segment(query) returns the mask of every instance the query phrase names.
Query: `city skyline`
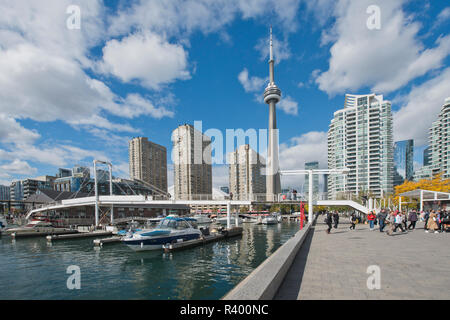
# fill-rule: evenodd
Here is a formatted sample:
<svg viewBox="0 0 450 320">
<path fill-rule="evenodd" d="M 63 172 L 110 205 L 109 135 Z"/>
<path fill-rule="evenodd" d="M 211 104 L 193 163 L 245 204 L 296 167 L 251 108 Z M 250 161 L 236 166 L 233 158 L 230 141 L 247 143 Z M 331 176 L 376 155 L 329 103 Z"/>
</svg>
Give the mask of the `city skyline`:
<svg viewBox="0 0 450 320">
<path fill-rule="evenodd" d="M 127 143 L 134 136 L 144 136 L 172 151 L 170 133 L 181 123 L 203 120 L 204 129 L 215 128 L 224 132 L 228 128 L 267 128 L 267 107 L 262 100 L 262 93 L 267 81 L 268 48 L 267 44 L 268 22 L 263 16 L 267 12 L 274 27 L 276 67 L 276 82 L 284 91 L 277 112 L 277 123 L 280 130 L 280 159 L 282 169 L 302 168 L 305 162 L 318 160 L 321 166 L 326 167 L 326 130 L 334 112 L 342 107 L 345 93 L 365 94 L 375 92 L 391 100 L 394 113 L 394 140 L 415 139 L 415 165 L 420 167 L 429 129 L 448 93 L 448 84 L 450 80 L 448 18 L 443 4 L 422 6 L 415 1 L 392 4 L 387 1 L 379 1 L 383 18 L 380 30 L 369 30 L 366 25 L 368 1 L 355 4 L 336 3 L 340 9 L 321 16 L 321 7 L 301 1 L 293 1 L 282 5 L 290 12 L 287 17 L 270 2 L 269 9 L 246 7 L 239 3 L 221 4 L 223 8 L 204 8 L 203 24 L 172 19 L 169 26 L 142 20 L 136 13 L 145 4 L 121 5 L 112 1 L 106 8 L 102 1 L 89 5 L 81 0 L 81 30 L 68 30 L 66 26 L 68 1 L 53 6 L 55 12 L 47 12 L 38 7 L 23 9 L 20 1 L 0 11 L 16 18 L 17 28 L 0 19 L 0 26 L 9 32 L 1 38 L 3 45 L 0 54 L 7 63 L 0 65 L 2 73 L 9 76 L 2 79 L 0 121 L 4 130 L 0 138 L 0 184 L 8 184 L 13 180 L 44 175 L 61 167 L 71 167 L 77 163 L 90 166 L 93 158 L 103 158 L 114 162 L 117 176 L 128 177 Z M 382 60 L 385 66 L 377 75 L 368 77 L 352 72 L 350 63 L 342 59 L 342 42 L 359 37 L 382 49 L 392 47 L 391 51 L 377 58 L 372 55 L 351 63 L 365 64 L 367 70 L 374 70 Z M 213 166 L 213 183 L 214 187 L 227 185 L 227 166 Z M 122 69 L 116 58 L 141 51 L 149 55 L 119 62 L 128 66 Z M 28 14 L 32 9 L 43 15 L 40 21 L 30 21 Z M 411 116 L 422 114 L 420 123 L 410 128 Z M 303 184 L 303 177 L 297 185 L 282 179 L 282 185 L 297 187 Z M 405 58 L 405 63 L 391 69 L 386 63 L 394 63 Z M 395 27 L 399 34 L 390 36 L 386 35 L 388 27 Z M 55 79 L 65 79 L 70 90 L 65 90 Z M 25 65 L 27 72 L 9 68 L 17 64 Z M 58 93 L 53 99 L 43 88 L 51 88 Z M 17 98 L 18 88 L 31 102 Z M 217 18 L 224 7 L 230 15 Z M 27 26 L 27 32 L 20 33 L 20 22 Z M 168 186 L 173 184 L 173 175 L 169 169 Z M 171 53 L 164 56 L 158 55 L 164 47 Z M 421 68 L 404 69 L 421 62 Z M 42 28 L 31 28 L 32 23 L 41 23 Z M 357 53 L 362 43 L 350 48 Z M 156 65 L 171 67 L 166 70 L 157 69 Z M 142 27 L 142 32 L 133 32 L 134 27 Z M 46 19 L 47 13 L 60 19 Z M 402 72 L 403 78 L 393 77 Z M 410 17 L 420 9 L 421 14 Z M 33 81 L 35 75 L 40 81 Z"/>
</svg>

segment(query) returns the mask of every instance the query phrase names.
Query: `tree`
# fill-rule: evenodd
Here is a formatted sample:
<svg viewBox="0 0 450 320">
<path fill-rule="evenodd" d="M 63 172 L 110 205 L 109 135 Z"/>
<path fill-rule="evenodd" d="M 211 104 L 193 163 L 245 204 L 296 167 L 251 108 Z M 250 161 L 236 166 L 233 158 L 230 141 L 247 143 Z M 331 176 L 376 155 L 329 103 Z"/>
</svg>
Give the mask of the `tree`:
<svg viewBox="0 0 450 320">
<path fill-rule="evenodd" d="M 446 192 L 450 192 L 450 179 L 446 179 L 442 178 L 442 173 L 434 175 L 432 179 L 422 179 L 416 182 L 407 180 L 402 184 L 395 187 L 395 194 L 398 198 L 398 195 L 405 192 L 412 191 L 417 189 L 421 189 L 433 191 Z"/>
</svg>

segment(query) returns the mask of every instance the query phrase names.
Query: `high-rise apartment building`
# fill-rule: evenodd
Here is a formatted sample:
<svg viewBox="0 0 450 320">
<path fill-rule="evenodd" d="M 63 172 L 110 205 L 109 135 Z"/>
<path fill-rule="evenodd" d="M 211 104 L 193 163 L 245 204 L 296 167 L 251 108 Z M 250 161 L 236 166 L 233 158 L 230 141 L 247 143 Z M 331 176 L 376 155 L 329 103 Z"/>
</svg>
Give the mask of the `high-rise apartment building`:
<svg viewBox="0 0 450 320">
<path fill-rule="evenodd" d="M 356 195 L 369 192 L 375 196 L 381 197 L 393 193 L 393 135 L 391 103 L 384 100 L 382 95 L 369 94 L 365 95 L 356 95 L 346 94 L 344 108 L 335 112 L 328 131 L 328 169 L 341 169 L 346 168 L 350 169 L 349 175 L 332 174 L 328 175 L 328 197 L 335 200 L 341 193 L 351 193 Z"/>
<path fill-rule="evenodd" d="M 172 155 L 172 159 L 174 163 L 174 188 L 175 198 L 184 200 L 195 199 L 212 199 L 212 168 L 211 145 L 211 139 L 197 130 L 191 125 L 186 124 L 180 126 L 172 132 L 172 138 L 173 146 Z"/>
<path fill-rule="evenodd" d="M 430 158 L 431 163 L 429 164 L 433 175 L 440 173 L 443 173 L 443 178 L 450 178 L 450 97 L 444 100 L 445 101 L 438 116 L 438 118 L 432 125 L 429 132 L 430 150 L 431 155 Z"/>
<path fill-rule="evenodd" d="M 0 185 L 0 200 L 6 201 L 4 200 L 10 200 L 10 186 L 8 186 Z"/>
<path fill-rule="evenodd" d="M 423 154 L 423 166 L 427 166 L 431 164 L 431 149 L 429 145 L 428 147 L 424 149 Z"/>
<path fill-rule="evenodd" d="M 266 177 L 261 170 L 264 168 L 265 159 L 263 158 L 247 144 L 239 147 L 233 152 L 228 155 L 229 169 L 229 181 L 230 191 L 233 195 L 233 200 L 256 200 L 257 196 L 265 197 L 266 189 Z"/>
<path fill-rule="evenodd" d="M 147 183 L 148 183 L 162 191 L 167 192 L 167 152 L 165 147 L 152 142 L 145 137 L 137 137 L 129 141 L 129 159 L 130 179 L 138 179 Z"/>
<path fill-rule="evenodd" d="M 402 184 L 405 180 L 412 181 L 414 173 L 413 161 L 414 153 L 414 142 L 411 138 L 410 140 L 397 141 L 394 145 L 394 186 Z"/>
</svg>

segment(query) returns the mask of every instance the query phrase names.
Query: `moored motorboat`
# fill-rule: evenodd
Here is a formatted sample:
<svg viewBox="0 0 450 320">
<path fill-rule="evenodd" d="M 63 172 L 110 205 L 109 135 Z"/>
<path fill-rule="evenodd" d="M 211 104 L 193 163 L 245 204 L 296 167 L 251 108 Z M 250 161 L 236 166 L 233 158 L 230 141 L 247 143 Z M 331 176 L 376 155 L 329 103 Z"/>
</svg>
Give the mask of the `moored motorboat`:
<svg viewBox="0 0 450 320">
<path fill-rule="evenodd" d="M 207 215 L 201 214 L 196 214 L 198 215 L 194 215 L 192 218 L 196 220 L 197 224 L 208 224 L 212 222 L 211 217 L 210 219 Z"/>
<path fill-rule="evenodd" d="M 224 217 L 219 217 L 216 219 L 216 223 L 223 225 L 227 225 L 227 216 L 222 216 Z M 234 215 L 231 215 L 230 217 L 230 221 L 232 225 L 234 225 L 236 220 Z M 243 222 L 242 218 L 239 217 L 238 219 L 238 223 L 240 226 Z"/>
<path fill-rule="evenodd" d="M 180 217 L 168 216 L 162 220 L 154 229 L 146 229 L 141 231 L 128 234 L 122 238 L 122 242 L 132 249 L 136 251 L 153 250 L 162 249 L 163 245 L 182 241 L 186 241 L 200 238 L 202 234 L 201 230 L 197 229 L 195 223 L 195 219 Z"/>
<path fill-rule="evenodd" d="M 278 224 L 278 219 L 274 216 L 267 216 L 263 218 L 262 217 L 261 223 L 264 224 L 268 225 L 271 224 Z"/>
<path fill-rule="evenodd" d="M 54 227 L 52 223 L 49 220 L 45 219 L 44 220 L 40 219 L 33 219 L 26 225 L 22 227 L 10 228 L 8 228 L 2 231 L 3 236 L 4 235 L 10 235 L 14 233 L 16 234 L 27 233 L 51 233 L 55 232 L 55 233 L 61 230 L 66 230 L 66 229 L 59 227 Z"/>
</svg>

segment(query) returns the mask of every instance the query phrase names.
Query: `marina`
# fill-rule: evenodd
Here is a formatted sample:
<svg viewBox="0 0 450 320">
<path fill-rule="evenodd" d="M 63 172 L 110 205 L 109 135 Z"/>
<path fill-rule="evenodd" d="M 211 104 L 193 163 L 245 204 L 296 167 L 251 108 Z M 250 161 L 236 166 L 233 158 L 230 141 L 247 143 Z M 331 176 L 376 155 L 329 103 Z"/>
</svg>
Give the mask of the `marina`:
<svg viewBox="0 0 450 320">
<path fill-rule="evenodd" d="M 0 239 L 2 258 L 0 262 L 0 281 L 3 285 L 0 298 L 5 299 L 185 299 L 220 299 L 299 230 L 299 223 L 286 221 L 275 225 L 242 224 L 242 235 L 207 243 L 182 250 L 134 252 L 126 246 L 110 238 L 102 239 L 107 242 L 112 241 L 107 247 L 93 246 L 92 238 L 69 239 L 48 243 L 45 238 L 26 238 L 19 241 L 6 237 Z M 67 269 L 71 265 L 79 266 L 81 274 L 81 290 L 68 290 L 66 284 L 68 276 Z"/>
</svg>

